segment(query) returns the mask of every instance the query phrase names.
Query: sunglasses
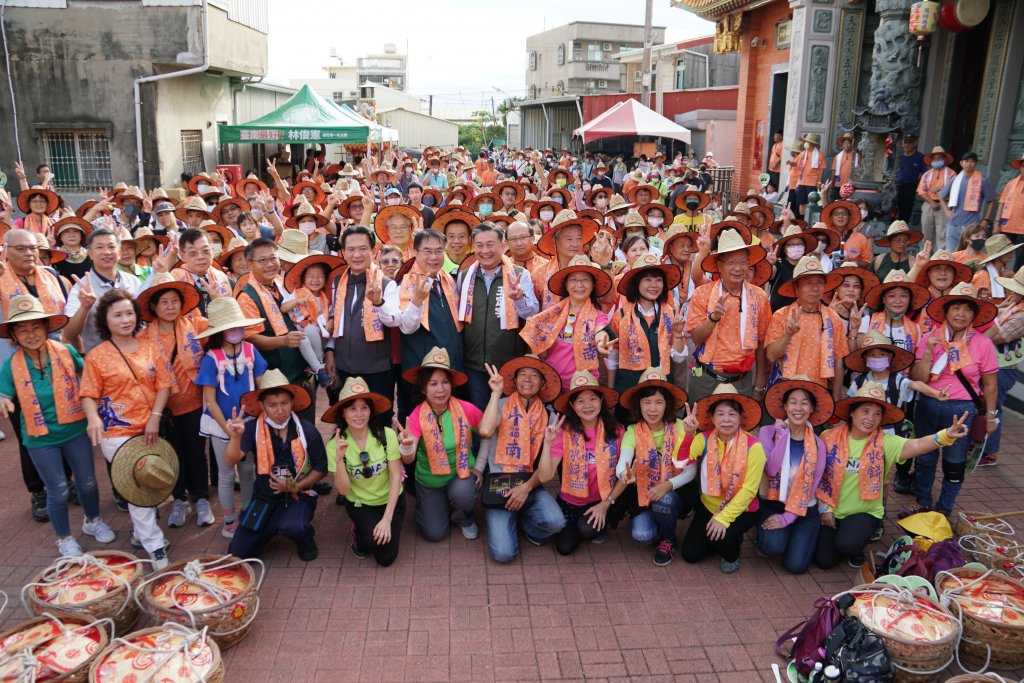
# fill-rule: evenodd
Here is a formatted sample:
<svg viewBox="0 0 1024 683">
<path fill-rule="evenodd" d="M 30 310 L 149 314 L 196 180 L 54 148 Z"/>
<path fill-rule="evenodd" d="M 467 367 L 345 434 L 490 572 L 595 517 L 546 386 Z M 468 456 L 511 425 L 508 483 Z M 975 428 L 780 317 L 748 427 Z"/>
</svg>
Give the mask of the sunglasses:
<svg viewBox="0 0 1024 683">
<path fill-rule="evenodd" d="M 359 454 L 359 459 L 362 466 L 361 470 L 361 474 L 364 479 L 370 478 L 373 476 L 373 472 L 372 468 L 368 466 L 369 456 L 368 452 L 364 451 Z"/>
<path fill-rule="evenodd" d="M 566 324 L 563 331 L 563 337 L 567 338 L 571 338 L 573 334 L 574 330 L 574 324 L 576 320 L 576 313 L 570 313 L 567 318 Z"/>
</svg>

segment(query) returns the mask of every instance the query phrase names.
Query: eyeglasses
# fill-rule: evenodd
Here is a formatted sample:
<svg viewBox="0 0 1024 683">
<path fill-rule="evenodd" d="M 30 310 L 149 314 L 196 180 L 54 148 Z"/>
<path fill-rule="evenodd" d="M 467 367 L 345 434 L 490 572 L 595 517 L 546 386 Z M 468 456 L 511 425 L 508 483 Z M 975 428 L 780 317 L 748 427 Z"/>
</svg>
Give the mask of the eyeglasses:
<svg viewBox="0 0 1024 683">
<path fill-rule="evenodd" d="M 385 258 L 381 259 L 381 265 L 387 266 L 398 265 L 402 265 L 402 259 L 395 257 L 397 258 Z"/>
<path fill-rule="evenodd" d="M 258 266 L 263 267 L 268 265 L 279 261 L 278 257 L 276 256 L 267 257 L 252 261 Z"/>
<path fill-rule="evenodd" d="M 368 452 L 364 451 L 359 454 L 359 459 L 362 466 L 361 473 L 364 479 L 373 477 L 373 472 L 372 468 L 368 466 L 369 456 Z"/>
</svg>

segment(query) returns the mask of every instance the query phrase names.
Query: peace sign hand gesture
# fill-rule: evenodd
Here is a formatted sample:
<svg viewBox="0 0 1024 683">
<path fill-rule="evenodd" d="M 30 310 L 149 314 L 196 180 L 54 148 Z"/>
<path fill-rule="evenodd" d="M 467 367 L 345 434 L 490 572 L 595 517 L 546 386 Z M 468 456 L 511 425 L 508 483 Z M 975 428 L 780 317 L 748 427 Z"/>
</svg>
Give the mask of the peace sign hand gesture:
<svg viewBox="0 0 1024 683">
<path fill-rule="evenodd" d="M 240 438 L 244 432 L 245 424 L 237 408 L 233 408 L 232 411 L 231 419 L 226 422 L 226 431 L 230 438 Z"/>
<path fill-rule="evenodd" d="M 627 465 L 622 477 L 621 476 L 621 480 L 624 484 L 628 485 L 632 484 L 636 482 L 636 475 L 635 471 L 632 467 L 632 463 Z"/>
<path fill-rule="evenodd" d="M 72 274 L 72 279 L 78 287 L 78 297 L 81 308 L 88 310 L 95 304 L 97 297 L 92 289 L 90 276 L 86 275 L 83 278 Z"/>
<path fill-rule="evenodd" d="M 495 366 L 490 364 L 485 363 L 484 367 L 489 376 L 488 380 L 488 384 L 493 394 L 499 395 L 503 392 L 504 386 L 504 379 L 500 374 Z"/>
<path fill-rule="evenodd" d="M 162 250 L 160 256 L 153 259 L 153 268 L 154 272 L 159 274 L 168 273 L 173 265 L 178 261 L 178 249 L 176 243 L 172 240 L 167 247 Z"/>
<path fill-rule="evenodd" d="M 549 423 L 545 430 L 544 441 L 547 446 L 551 445 L 560 432 L 566 419 L 564 415 L 559 415 L 554 422 Z"/>
<path fill-rule="evenodd" d="M 851 306 L 849 320 L 851 333 L 858 333 L 860 329 L 862 319 L 867 309 L 867 305 L 866 303 L 858 309 L 856 305 Z"/>
<path fill-rule="evenodd" d="M 412 434 L 408 428 L 408 418 L 405 427 L 395 417 L 393 421 L 392 425 L 396 432 L 401 450 L 408 452 L 413 450 L 416 446 L 417 438 Z"/>
<path fill-rule="evenodd" d="M 683 421 L 684 431 L 688 434 L 692 434 L 697 432 L 699 427 L 699 422 L 689 403 L 685 403 L 684 406 L 684 416 Z"/>
<path fill-rule="evenodd" d="M 951 438 L 956 439 L 960 438 L 968 434 L 968 429 L 965 424 L 968 416 L 968 412 L 964 411 L 961 416 L 954 418 L 950 426 L 946 428 L 947 435 Z M 994 429 L 995 425 L 994 421 L 989 421 L 990 428 Z"/>
<path fill-rule="evenodd" d="M 800 329 L 799 313 L 798 308 L 795 304 L 791 310 L 791 314 L 786 322 L 784 334 L 788 337 L 793 337 Z"/>
<path fill-rule="evenodd" d="M 916 254 L 915 258 L 914 267 L 922 267 L 930 260 L 931 254 L 932 243 L 930 240 L 925 242 L 920 251 Z"/>
</svg>

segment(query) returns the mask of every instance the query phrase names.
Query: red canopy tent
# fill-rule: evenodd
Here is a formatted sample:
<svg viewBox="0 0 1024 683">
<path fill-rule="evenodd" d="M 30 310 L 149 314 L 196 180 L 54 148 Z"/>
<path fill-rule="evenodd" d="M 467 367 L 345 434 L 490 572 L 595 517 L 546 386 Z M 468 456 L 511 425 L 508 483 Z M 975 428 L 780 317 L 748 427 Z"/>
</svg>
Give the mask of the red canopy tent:
<svg viewBox="0 0 1024 683">
<path fill-rule="evenodd" d="M 584 144 L 599 139 L 617 136 L 644 136 L 672 138 L 690 144 L 690 130 L 677 124 L 645 106 L 635 99 L 630 98 L 615 105 L 597 117 L 574 131 L 574 135 L 582 138 Z"/>
</svg>

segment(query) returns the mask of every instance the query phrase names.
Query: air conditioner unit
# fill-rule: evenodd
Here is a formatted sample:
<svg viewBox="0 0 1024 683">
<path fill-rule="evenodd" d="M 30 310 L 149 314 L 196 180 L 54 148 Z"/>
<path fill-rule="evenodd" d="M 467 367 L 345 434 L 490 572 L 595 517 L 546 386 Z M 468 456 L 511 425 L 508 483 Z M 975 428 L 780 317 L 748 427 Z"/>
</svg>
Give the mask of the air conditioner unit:
<svg viewBox="0 0 1024 683">
<path fill-rule="evenodd" d="M 597 87 L 597 82 L 595 81 L 589 81 L 588 83 L 588 87 L 592 89 Z"/>
<path fill-rule="evenodd" d="M 634 82 L 638 82 L 642 81 L 643 72 L 639 70 L 635 72 L 634 77 Z"/>
<path fill-rule="evenodd" d="M 601 89 L 606 89 L 607 87 L 607 81 L 603 80 L 599 80 L 601 81 L 598 81 L 597 87 Z"/>
<path fill-rule="evenodd" d="M 612 43 L 603 43 L 602 48 L 603 52 L 610 52 L 612 49 Z"/>
</svg>

